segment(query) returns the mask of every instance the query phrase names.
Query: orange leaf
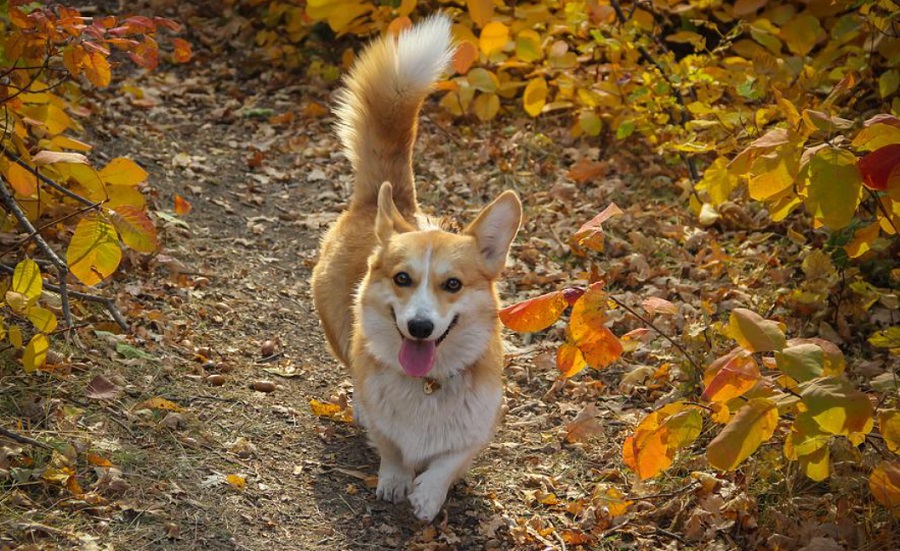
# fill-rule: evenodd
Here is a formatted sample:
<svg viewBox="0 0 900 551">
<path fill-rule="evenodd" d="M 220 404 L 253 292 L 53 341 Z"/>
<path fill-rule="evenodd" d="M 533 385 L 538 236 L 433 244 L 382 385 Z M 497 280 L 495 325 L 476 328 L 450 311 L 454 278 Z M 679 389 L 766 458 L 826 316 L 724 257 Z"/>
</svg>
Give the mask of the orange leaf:
<svg viewBox="0 0 900 551">
<path fill-rule="evenodd" d="M 137 251 L 147 253 L 155 252 L 159 249 L 156 228 L 143 209 L 128 205 L 122 205 L 117 207 L 115 211 L 110 211 L 110 217 L 122 240 L 127 246 Z"/>
<path fill-rule="evenodd" d="M 602 284 L 595 282 L 573 306 L 569 327 L 570 333 L 574 343 L 582 352 L 587 363 L 594 368 L 600 368 L 605 367 L 620 357 L 623 352 L 622 345 L 616 336 L 605 326 L 606 318 L 607 294 L 601 290 Z"/>
<path fill-rule="evenodd" d="M 179 195 L 175 193 L 174 200 L 174 212 L 179 215 L 185 215 L 191 212 L 192 208 L 191 204 Z"/>
<path fill-rule="evenodd" d="M 557 368 L 560 372 L 562 377 L 569 378 L 580 372 L 588 366 L 580 349 L 569 341 L 560 345 L 557 351 Z"/>
<path fill-rule="evenodd" d="M 553 324 L 559 317 L 568 305 L 563 291 L 556 291 L 517 303 L 502 309 L 499 313 L 500 320 L 507 327 L 518 332 L 534 332 L 543 330 Z"/>
<path fill-rule="evenodd" d="M 175 403 L 160 397 L 154 397 L 138 404 L 133 408 L 134 410 L 149 409 L 163 410 L 179 412 L 184 411 L 184 408 Z"/>
<path fill-rule="evenodd" d="M 37 191 L 37 178 L 32 172 L 16 163 L 11 163 L 8 170 L 7 178 L 10 184 L 19 195 L 26 196 L 33 196 Z"/>
<path fill-rule="evenodd" d="M 606 163 L 602 162 L 597 162 L 591 161 L 586 158 L 582 157 L 575 164 L 567 173 L 567 177 L 577 183 L 583 183 L 596 180 L 601 178 L 608 172 L 608 167 Z"/>
<path fill-rule="evenodd" d="M 190 43 L 183 39 L 179 38 L 172 38 L 171 41 L 174 47 L 173 57 L 177 63 L 184 63 L 189 61 L 192 55 L 192 49 Z"/>
<path fill-rule="evenodd" d="M 452 63 L 454 69 L 458 74 L 463 75 L 467 73 L 474 62 L 478 57 L 478 51 L 476 46 L 472 42 L 464 41 L 457 46 Z"/>
<path fill-rule="evenodd" d="M 352 423 L 352 413 L 337 404 L 322 402 L 314 399 L 310 399 L 309 403 L 312 413 L 318 417 L 328 418 L 347 423 Z"/>
<path fill-rule="evenodd" d="M 601 225 L 607 220 L 624 212 L 614 203 L 610 203 L 604 210 L 592 219 L 581 226 L 577 232 L 573 235 L 572 239 L 578 247 L 585 247 L 600 252 L 604 250 L 604 243 Z"/>
<path fill-rule="evenodd" d="M 111 80 L 111 69 L 108 61 L 103 53 L 94 51 L 85 57 L 85 74 L 90 82 L 96 87 L 101 88 L 108 86 Z"/>
<path fill-rule="evenodd" d="M 869 481 L 869 486 L 870 490 L 877 501 L 889 509 L 895 518 L 900 518 L 900 465 L 895 462 L 881 461 L 871 473 Z"/>
<path fill-rule="evenodd" d="M 623 448 L 623 462 L 643 480 L 659 474 L 670 466 L 678 450 L 690 444 L 699 436 L 702 426 L 702 417 L 697 409 L 683 402 L 675 402 L 649 414 L 640 422 L 633 435 L 626 438 Z"/>
<path fill-rule="evenodd" d="M 726 355 L 718 359 L 709 366 L 704 375 L 704 383 L 706 387 L 702 395 L 703 400 L 715 402 L 725 402 L 742 395 L 755 386 L 761 377 L 757 363 L 750 354 L 741 348 L 736 348 Z"/>
</svg>

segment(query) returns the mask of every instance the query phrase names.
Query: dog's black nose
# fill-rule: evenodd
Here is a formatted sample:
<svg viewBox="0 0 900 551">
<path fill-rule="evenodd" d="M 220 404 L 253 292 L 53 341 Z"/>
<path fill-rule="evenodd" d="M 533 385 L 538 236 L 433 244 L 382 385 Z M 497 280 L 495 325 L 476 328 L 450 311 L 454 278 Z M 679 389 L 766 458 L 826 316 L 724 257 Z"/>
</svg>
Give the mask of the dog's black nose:
<svg viewBox="0 0 900 551">
<path fill-rule="evenodd" d="M 408 322 L 408 330 L 411 336 L 420 339 L 428 338 L 432 333 L 434 329 L 434 325 L 433 322 L 427 319 L 415 318 Z"/>
</svg>

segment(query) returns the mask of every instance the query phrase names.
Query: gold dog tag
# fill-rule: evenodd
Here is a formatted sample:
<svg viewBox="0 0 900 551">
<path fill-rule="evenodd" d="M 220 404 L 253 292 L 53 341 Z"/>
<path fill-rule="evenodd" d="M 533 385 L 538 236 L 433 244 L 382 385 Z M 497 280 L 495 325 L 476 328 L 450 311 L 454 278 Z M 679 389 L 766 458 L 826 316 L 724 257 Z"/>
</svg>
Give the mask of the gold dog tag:
<svg viewBox="0 0 900 551">
<path fill-rule="evenodd" d="M 429 378 L 424 378 L 423 390 L 426 395 L 429 395 L 436 391 L 440 389 L 440 384 L 436 380 Z"/>
</svg>

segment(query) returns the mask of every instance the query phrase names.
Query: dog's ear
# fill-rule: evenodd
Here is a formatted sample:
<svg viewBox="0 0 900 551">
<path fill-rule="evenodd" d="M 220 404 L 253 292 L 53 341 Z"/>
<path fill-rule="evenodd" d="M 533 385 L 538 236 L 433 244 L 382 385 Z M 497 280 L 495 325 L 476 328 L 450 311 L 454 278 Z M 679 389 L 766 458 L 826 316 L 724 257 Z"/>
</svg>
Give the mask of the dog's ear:
<svg viewBox="0 0 900 551">
<path fill-rule="evenodd" d="M 465 229 L 464 234 L 473 236 L 476 240 L 486 266 L 490 273 L 496 277 L 502 272 L 511 243 L 518 231 L 522 216 L 522 206 L 516 194 L 509 190 L 503 193 L 489 205 L 479 213 L 478 217 Z"/>
<path fill-rule="evenodd" d="M 375 226 L 376 237 L 381 244 L 386 243 L 394 233 L 401 233 L 409 231 L 413 229 L 398 211 L 393 200 L 392 189 L 392 185 L 388 182 L 384 182 L 379 190 Z"/>
</svg>

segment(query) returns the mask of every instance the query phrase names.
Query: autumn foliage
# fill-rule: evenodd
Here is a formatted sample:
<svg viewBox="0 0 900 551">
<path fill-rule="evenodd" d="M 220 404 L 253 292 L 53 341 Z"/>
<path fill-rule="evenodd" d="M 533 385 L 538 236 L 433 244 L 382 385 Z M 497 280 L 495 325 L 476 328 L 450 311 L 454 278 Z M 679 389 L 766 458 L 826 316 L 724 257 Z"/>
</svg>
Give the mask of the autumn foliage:
<svg viewBox="0 0 900 551">
<path fill-rule="evenodd" d="M 82 17 L 76 9 L 60 6 L 46 7 L 31 3 L 11 2 L 0 5 L 0 75 L 0 104 L 4 117 L 0 134 L 0 176 L 4 189 L 4 233 L 18 228 L 15 247 L 3 251 L 3 270 L 12 275 L 4 280 L 4 322 L 0 330 L 14 348 L 23 349 L 22 361 L 26 372 L 41 368 L 46 360 L 50 333 L 72 329 L 67 290 L 69 282 L 91 287 L 111 276 L 120 264 L 123 247 L 147 254 L 159 250 L 157 234 L 141 189 L 149 174 L 133 161 L 120 156 L 97 168 L 87 157 L 93 146 L 74 137 L 87 113 L 79 108 L 78 98 L 86 88 L 109 86 L 114 66 L 126 59 L 149 71 L 159 64 L 161 50 L 158 41 L 162 32 L 178 32 L 179 25 L 163 18 L 102 16 Z M 63 302 L 52 309 L 42 305 L 43 278 L 39 256 L 58 277 L 53 289 Z M 179 38 L 170 38 L 173 59 L 184 62 L 191 56 L 189 43 Z M 58 329 L 58 312 L 65 315 L 65 326 Z"/>
</svg>

